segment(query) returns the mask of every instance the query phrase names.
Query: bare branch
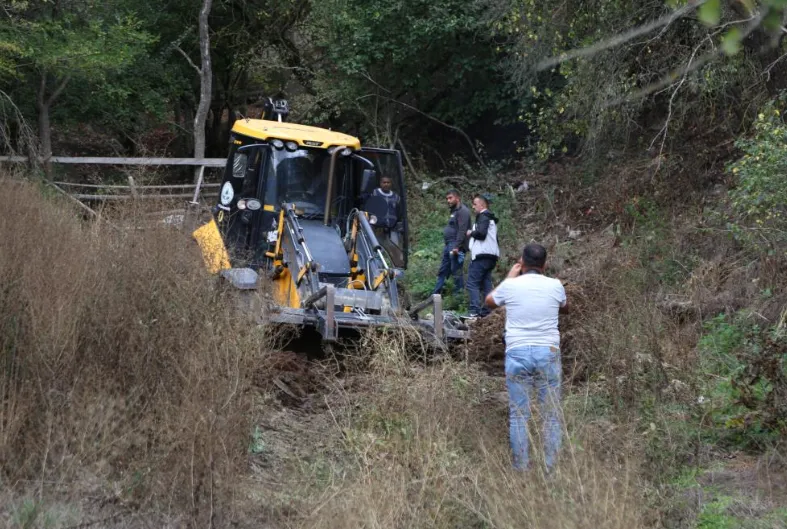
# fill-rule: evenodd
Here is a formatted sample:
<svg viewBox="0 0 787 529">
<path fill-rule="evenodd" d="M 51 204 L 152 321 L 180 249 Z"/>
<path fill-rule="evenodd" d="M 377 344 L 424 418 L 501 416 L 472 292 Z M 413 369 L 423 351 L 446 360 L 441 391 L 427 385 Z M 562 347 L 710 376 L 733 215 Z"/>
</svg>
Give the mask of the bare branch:
<svg viewBox="0 0 787 529">
<path fill-rule="evenodd" d="M 603 108 L 607 108 L 613 106 L 638 100 L 647 96 L 665 89 L 676 83 L 678 79 L 687 75 L 697 70 L 703 66 L 723 55 L 723 50 L 716 48 L 700 56 L 696 61 L 690 59 L 688 63 L 662 77 L 660 80 L 647 86 L 642 89 L 632 93 L 625 97 L 617 99 L 604 105 Z M 760 24 L 764 16 L 764 12 L 760 12 L 756 17 L 732 22 L 720 26 L 715 32 L 704 39 L 698 48 L 702 46 L 707 40 L 716 35 L 723 29 L 730 25 L 746 21 L 750 21 L 743 30 L 740 39 L 743 40 L 749 36 Z M 692 54 L 692 59 L 697 51 L 695 48 L 695 53 Z"/>
<path fill-rule="evenodd" d="M 34 165 L 37 163 L 38 155 L 36 152 L 36 134 L 25 118 L 22 112 L 7 93 L 0 89 L 0 111 L 8 117 L 4 123 L 0 124 L 0 147 L 2 147 L 12 155 L 18 151 L 13 147 L 15 143 L 20 148 L 21 152 L 27 152 L 29 161 Z M 15 121 L 17 130 L 15 135 L 17 139 L 15 142 L 9 129 L 9 124 Z"/>
<path fill-rule="evenodd" d="M 787 53 L 780 56 L 770 64 L 766 67 L 762 74 L 762 75 L 766 76 L 766 80 L 770 81 L 770 74 L 773 68 L 786 57 L 787 57 Z M 780 28 L 781 32 L 787 34 L 787 28 L 781 26 Z"/>
<path fill-rule="evenodd" d="M 179 45 L 175 44 L 173 47 L 179 52 L 183 55 L 190 65 L 197 71 L 198 75 L 200 75 L 201 77 L 202 71 L 190 58 L 180 47 Z"/>
<path fill-rule="evenodd" d="M 564 53 L 557 57 L 553 57 L 540 62 L 536 65 L 536 71 L 543 71 L 551 68 L 561 63 L 569 60 L 591 56 L 608 49 L 616 47 L 638 37 L 646 34 L 660 27 L 668 25 L 706 2 L 708 0 L 695 0 L 690 2 L 685 6 L 673 12 L 647 24 L 632 29 L 626 32 L 606 40 L 581 49 L 574 50 Z"/>
<path fill-rule="evenodd" d="M 376 96 L 405 107 L 437 123 L 458 133 L 467 141 L 472 153 L 476 160 L 482 168 L 487 169 L 486 165 L 480 157 L 475 148 L 469 136 L 460 128 L 446 123 L 431 115 L 413 106 L 390 97 L 383 96 L 375 94 L 368 94 L 370 95 L 361 96 L 358 100 Z"/>
<path fill-rule="evenodd" d="M 388 89 L 381 85 L 371 77 L 368 73 L 364 72 L 361 72 L 361 75 L 371 82 L 373 84 L 390 95 L 392 93 L 392 91 Z"/>
<path fill-rule="evenodd" d="M 63 78 L 49 98 L 46 103 L 47 106 L 51 106 L 54 102 L 59 96 L 65 88 L 69 82 L 72 76 L 68 75 Z"/>
<path fill-rule="evenodd" d="M 775 66 L 785 58 L 787 58 L 787 53 L 785 53 L 780 56 L 766 67 L 763 71 L 762 75 L 766 76 L 766 80 L 770 80 L 770 76 L 771 72 Z"/>
<path fill-rule="evenodd" d="M 676 95 L 685 82 L 691 67 L 691 65 L 697 53 L 707 39 L 712 39 L 712 35 L 708 35 L 700 44 L 696 46 L 688 61 L 686 71 L 673 91 L 668 103 L 668 114 L 665 120 L 664 125 L 657 135 L 653 139 L 649 147 L 650 150 L 660 135 L 662 138 L 656 168 L 653 174 L 655 175 L 660 170 L 663 152 L 668 134 L 669 125 L 671 121 L 673 112 L 673 106 Z"/>
</svg>

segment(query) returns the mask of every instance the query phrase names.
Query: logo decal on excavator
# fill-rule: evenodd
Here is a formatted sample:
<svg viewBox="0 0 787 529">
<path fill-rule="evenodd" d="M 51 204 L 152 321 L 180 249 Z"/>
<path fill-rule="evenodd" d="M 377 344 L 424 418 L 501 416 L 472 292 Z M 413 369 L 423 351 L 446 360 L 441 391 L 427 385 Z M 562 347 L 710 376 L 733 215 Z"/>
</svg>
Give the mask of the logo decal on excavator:
<svg viewBox="0 0 787 529">
<path fill-rule="evenodd" d="M 227 205 L 231 202 L 234 197 L 234 190 L 232 185 L 230 182 L 226 182 L 223 186 L 221 190 L 220 198 L 222 205 Z"/>
</svg>

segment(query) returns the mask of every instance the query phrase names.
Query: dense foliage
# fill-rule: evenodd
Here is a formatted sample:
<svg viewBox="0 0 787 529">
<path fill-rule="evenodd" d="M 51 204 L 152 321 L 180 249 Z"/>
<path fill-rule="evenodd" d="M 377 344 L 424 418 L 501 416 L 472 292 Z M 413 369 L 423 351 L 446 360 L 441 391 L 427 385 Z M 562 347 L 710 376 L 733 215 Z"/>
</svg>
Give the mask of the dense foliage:
<svg viewBox="0 0 787 529">
<path fill-rule="evenodd" d="M 777 100 L 769 102 L 758 115 L 755 121 L 753 137 L 739 140 L 738 146 L 745 154 L 731 165 L 730 170 L 739 185 L 731 192 L 736 215 L 740 222 L 731 223 L 737 235 L 749 242 L 767 247 L 773 252 L 784 251 L 787 246 L 787 181 L 784 177 L 787 166 L 787 126 L 782 115 L 784 102 L 784 95 Z"/>
<path fill-rule="evenodd" d="M 496 157 L 535 155 L 544 160 L 564 153 L 608 156 L 610 149 L 651 149 L 663 154 L 697 136 L 738 134 L 753 119 L 747 103 L 760 104 L 786 83 L 777 20 L 784 8 L 779 0 L 756 2 L 617 0 L 571 1 L 557 5 L 529 0 L 508 0 L 364 2 L 348 0 L 274 2 L 270 0 L 229 0 L 215 4 L 210 16 L 214 92 L 207 127 L 209 155 L 223 155 L 228 130 L 237 115 L 256 115 L 262 96 L 283 96 L 292 100 L 296 118 L 353 132 L 378 145 L 396 145 L 421 154 L 452 149 L 467 157 L 480 143 Z M 180 0 L 163 6 L 146 0 L 99 2 L 92 0 L 12 0 L 4 3 L 0 28 L 0 90 L 37 130 L 43 144 L 51 131 L 57 147 L 77 125 L 99 127 L 105 135 L 93 148 L 102 152 L 162 149 L 147 138 L 157 128 L 171 137 L 166 147 L 175 156 L 190 152 L 190 131 L 200 88 L 193 66 L 198 63 L 197 4 Z M 0 118 L 12 139 L 18 130 L 19 114 L 6 105 Z M 21 147 L 18 139 L 3 149 Z"/>
</svg>

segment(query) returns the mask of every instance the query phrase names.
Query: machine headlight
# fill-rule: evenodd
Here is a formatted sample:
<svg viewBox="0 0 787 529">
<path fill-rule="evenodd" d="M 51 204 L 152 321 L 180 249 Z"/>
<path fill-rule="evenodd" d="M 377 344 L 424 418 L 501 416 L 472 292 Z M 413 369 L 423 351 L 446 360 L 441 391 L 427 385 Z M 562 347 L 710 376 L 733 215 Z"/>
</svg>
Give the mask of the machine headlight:
<svg viewBox="0 0 787 529">
<path fill-rule="evenodd" d="M 377 218 L 375 215 L 370 215 L 369 218 L 369 223 L 372 225 L 376 225 L 378 219 Z"/>
<path fill-rule="evenodd" d="M 291 152 L 295 151 L 299 148 L 297 143 L 292 141 L 289 141 L 285 143 L 285 145 L 286 149 Z"/>
<path fill-rule="evenodd" d="M 284 148 L 284 143 L 282 140 L 278 139 L 273 139 L 272 141 L 271 139 L 271 143 L 276 149 L 280 149 Z"/>
</svg>

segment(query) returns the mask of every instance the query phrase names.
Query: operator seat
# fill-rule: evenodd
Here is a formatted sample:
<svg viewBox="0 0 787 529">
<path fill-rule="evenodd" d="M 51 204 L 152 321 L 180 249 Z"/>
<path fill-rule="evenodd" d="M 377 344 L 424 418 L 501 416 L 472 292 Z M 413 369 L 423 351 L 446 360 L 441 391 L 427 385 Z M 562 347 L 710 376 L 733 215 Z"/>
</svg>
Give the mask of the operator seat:
<svg viewBox="0 0 787 529">
<path fill-rule="evenodd" d="M 279 195 L 279 201 L 285 200 L 289 202 L 300 201 L 319 204 L 324 197 L 319 194 L 321 175 L 314 173 L 312 161 L 305 157 L 293 157 L 282 160 L 277 167 L 277 176 Z"/>
</svg>

